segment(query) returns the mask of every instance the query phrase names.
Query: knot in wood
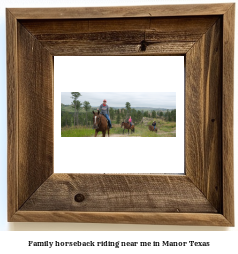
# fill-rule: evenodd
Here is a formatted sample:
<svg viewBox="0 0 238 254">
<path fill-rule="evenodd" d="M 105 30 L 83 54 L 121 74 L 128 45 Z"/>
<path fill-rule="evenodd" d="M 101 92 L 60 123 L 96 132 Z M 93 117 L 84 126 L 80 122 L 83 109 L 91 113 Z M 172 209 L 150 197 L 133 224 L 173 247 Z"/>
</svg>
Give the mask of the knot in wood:
<svg viewBox="0 0 238 254">
<path fill-rule="evenodd" d="M 74 198 L 76 202 L 82 202 L 85 198 L 83 194 L 79 194 L 75 195 L 75 196 Z"/>
<path fill-rule="evenodd" d="M 146 51 L 147 43 L 144 39 L 143 41 L 142 39 L 140 49 L 142 51 Z"/>
</svg>

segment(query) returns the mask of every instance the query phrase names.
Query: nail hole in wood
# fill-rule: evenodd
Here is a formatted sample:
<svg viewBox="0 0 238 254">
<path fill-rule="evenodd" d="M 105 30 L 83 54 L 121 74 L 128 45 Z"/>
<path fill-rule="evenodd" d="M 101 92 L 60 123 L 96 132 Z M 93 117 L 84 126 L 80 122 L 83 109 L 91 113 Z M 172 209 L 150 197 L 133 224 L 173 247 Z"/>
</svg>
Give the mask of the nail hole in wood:
<svg viewBox="0 0 238 254">
<path fill-rule="evenodd" d="M 75 195 L 75 196 L 74 198 L 76 202 L 82 202 L 85 198 L 83 194 L 79 194 Z"/>
<path fill-rule="evenodd" d="M 214 120 L 216 119 L 211 119 L 212 122 L 216 121 Z"/>
</svg>

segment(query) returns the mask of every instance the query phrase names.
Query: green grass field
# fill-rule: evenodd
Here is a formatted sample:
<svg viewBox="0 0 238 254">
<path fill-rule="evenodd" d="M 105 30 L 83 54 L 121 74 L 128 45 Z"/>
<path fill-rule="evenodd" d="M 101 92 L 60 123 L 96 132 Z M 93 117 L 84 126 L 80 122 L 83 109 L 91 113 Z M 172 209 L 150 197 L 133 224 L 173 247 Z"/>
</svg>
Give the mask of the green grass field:
<svg viewBox="0 0 238 254">
<path fill-rule="evenodd" d="M 131 129 L 129 132 L 129 137 L 176 137 L 176 122 L 170 122 L 160 121 L 160 122 L 157 126 L 158 131 L 156 132 L 149 131 L 147 124 L 146 125 L 141 123 L 141 124 L 135 126 L 135 132 L 131 134 Z M 80 126 L 76 127 L 67 127 L 61 128 L 61 137 L 94 137 L 95 132 L 96 131 L 92 129 L 92 126 L 86 128 L 86 126 Z M 116 124 L 113 120 L 112 122 L 112 126 L 115 127 L 110 130 L 110 136 L 115 137 L 119 137 L 121 136 L 128 137 L 128 130 L 125 130 L 124 135 L 123 134 L 123 129 L 120 124 Z M 99 132 L 98 135 L 100 137 L 102 136 L 102 132 Z M 152 124 L 152 121 L 149 121 L 148 124 Z M 108 136 L 106 132 L 106 137 Z"/>
</svg>

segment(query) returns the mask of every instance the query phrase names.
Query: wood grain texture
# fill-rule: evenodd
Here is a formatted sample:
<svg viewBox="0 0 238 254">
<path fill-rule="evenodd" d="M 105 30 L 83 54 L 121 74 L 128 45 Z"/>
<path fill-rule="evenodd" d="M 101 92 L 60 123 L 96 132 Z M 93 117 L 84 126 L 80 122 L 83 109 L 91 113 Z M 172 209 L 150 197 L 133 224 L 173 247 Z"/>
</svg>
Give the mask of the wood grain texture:
<svg viewBox="0 0 238 254">
<path fill-rule="evenodd" d="M 99 212 L 103 211 L 110 212 L 114 211 L 160 212 L 183 212 L 181 213 L 195 212 L 216 213 L 216 210 L 192 182 L 185 176 L 144 175 L 126 175 L 84 174 L 54 174 L 49 178 L 40 187 L 25 203 L 20 210 L 37 211 L 82 211 Z M 82 194 L 86 199 L 82 202 L 76 202 L 74 199 L 76 194 Z"/>
<path fill-rule="evenodd" d="M 222 134 L 223 156 L 222 158 L 223 166 L 223 213 L 226 218 L 234 225 L 234 164 L 233 157 L 234 152 L 233 137 L 234 139 L 233 132 L 234 124 L 233 120 L 234 106 L 234 35 L 235 13 L 235 4 L 233 4 L 231 8 L 227 11 L 223 17 L 223 74 L 222 115 L 223 115 L 222 124 L 223 136 Z"/>
<path fill-rule="evenodd" d="M 234 226 L 233 155 L 233 102 L 234 4 L 214 4 L 212 5 L 195 5 L 116 7 L 82 8 L 52 8 L 7 9 L 8 131 L 8 221 L 53 221 L 161 224 L 166 225 L 201 225 Z M 53 174 L 53 55 L 186 55 L 186 176 L 122 175 L 95 175 Z M 82 203 L 76 203 L 73 198 L 80 191 L 86 198 Z M 141 40 L 146 42 L 146 51 L 141 51 Z"/>
<path fill-rule="evenodd" d="M 195 45 L 186 55 L 186 104 L 185 108 L 186 112 L 185 122 L 186 134 L 185 146 L 186 156 L 186 174 L 204 194 L 214 207 L 220 212 L 222 211 L 222 133 L 222 105 L 221 101 L 222 95 L 222 22 L 220 18 Z"/>
<path fill-rule="evenodd" d="M 89 45 L 88 43 L 83 44 L 78 42 L 70 41 L 71 42 L 64 41 L 54 42 L 48 41 L 50 42 L 43 42 L 42 44 L 52 55 L 57 56 L 129 56 L 127 55 L 134 56 L 141 56 L 145 55 L 149 56 L 162 55 L 182 55 L 186 54 L 186 52 L 190 50 L 194 43 L 190 42 L 173 43 L 162 42 L 164 43 L 155 43 L 147 47 L 146 52 L 140 50 L 141 43 L 136 42 L 132 43 L 128 42 L 129 43 L 120 44 L 116 42 L 108 44 L 93 44 Z"/>
<path fill-rule="evenodd" d="M 32 36 L 18 22 L 19 75 L 19 107 L 18 111 L 19 117 L 19 134 L 18 138 L 19 146 L 19 161 L 18 204 L 19 208 L 53 172 L 53 92 L 53 58 L 46 49 L 42 48 L 41 44 Z"/>
<path fill-rule="evenodd" d="M 21 23 L 51 54 L 56 56 L 65 55 L 155 55 L 184 55 L 193 45 L 217 20 L 219 16 L 209 16 L 205 18 L 201 17 L 191 18 L 192 17 L 168 18 L 137 18 L 91 20 L 46 20 L 21 21 Z M 146 51 L 141 51 L 140 49 L 143 39 L 147 42 Z"/>
<path fill-rule="evenodd" d="M 8 220 L 10 220 L 13 215 L 18 209 L 18 145 L 18 73 L 17 42 L 17 21 L 7 9 L 6 14 L 6 21 L 7 43 L 7 128 L 7 137 L 8 141 L 7 154 L 7 159 L 8 175 L 7 173 L 8 181 Z"/>
<path fill-rule="evenodd" d="M 129 6 L 125 7 L 121 6 L 113 7 L 99 7 L 65 8 L 11 8 L 9 9 L 16 18 L 20 20 L 21 19 L 79 19 L 77 18 L 85 19 L 108 18 L 115 18 L 138 17 L 165 16 L 169 17 L 176 16 L 188 16 L 211 15 L 221 15 L 225 13 L 229 9 L 232 4 L 228 3 L 222 4 L 202 4 L 180 5 L 167 5 L 135 6 Z"/>
<path fill-rule="evenodd" d="M 189 36 L 200 35 L 204 33 L 215 23 L 219 16 L 215 15 L 214 16 L 182 17 L 161 17 L 139 18 L 130 18 L 92 19 L 73 19 L 59 20 L 61 19 L 53 20 L 22 20 L 18 21 L 34 36 L 38 36 L 38 41 L 45 37 L 46 39 L 51 37 L 51 40 L 55 36 L 61 35 L 61 39 L 64 35 L 67 39 L 67 36 L 87 33 L 108 32 L 112 31 L 116 32 L 129 31 L 137 31 L 152 30 L 152 31 L 164 34 L 178 34 L 185 35 Z"/>
<path fill-rule="evenodd" d="M 12 221 L 21 222 L 68 222 L 91 223 L 112 223 L 135 224 L 171 225 L 212 226 L 232 226 L 222 214 L 204 213 L 171 213 L 139 212 L 86 212 L 64 211 L 18 211 L 13 217 Z"/>
</svg>

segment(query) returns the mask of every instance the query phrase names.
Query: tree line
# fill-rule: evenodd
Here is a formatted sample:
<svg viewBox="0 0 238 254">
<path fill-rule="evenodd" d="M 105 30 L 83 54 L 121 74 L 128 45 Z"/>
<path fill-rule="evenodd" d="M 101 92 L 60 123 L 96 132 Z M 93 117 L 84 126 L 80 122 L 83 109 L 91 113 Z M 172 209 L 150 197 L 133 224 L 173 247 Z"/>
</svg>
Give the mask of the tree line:
<svg viewBox="0 0 238 254">
<path fill-rule="evenodd" d="M 87 101 L 85 101 L 82 103 L 77 99 L 82 95 L 78 92 L 71 92 L 71 97 L 73 100 L 73 102 L 71 104 L 72 108 L 74 108 L 74 125 L 79 125 L 81 120 L 79 117 L 79 112 L 82 108 L 82 106 L 85 110 L 86 112 L 85 116 L 86 116 L 85 122 L 87 127 L 88 125 L 88 112 L 91 108 L 91 106 L 89 102 Z"/>
<path fill-rule="evenodd" d="M 176 121 L 176 109 L 169 111 L 168 109 L 166 112 L 153 110 L 152 112 L 141 110 L 137 110 L 131 107 L 130 101 L 125 103 L 125 108 L 121 109 L 115 109 L 112 107 L 109 108 L 109 111 L 111 120 L 116 120 L 116 123 L 119 124 L 124 121 L 126 123 L 131 115 L 132 120 L 135 125 L 141 122 L 142 118 L 145 117 L 159 118 L 163 119 L 167 121 Z M 72 92 L 71 95 L 72 100 L 71 106 L 74 110 L 74 112 L 61 111 L 61 127 L 74 125 L 75 126 L 79 125 L 88 126 L 93 125 L 93 115 L 92 111 L 93 109 L 88 101 L 81 102 L 77 99 L 82 95 L 78 92 Z M 84 109 L 84 112 L 81 110 Z"/>
</svg>

